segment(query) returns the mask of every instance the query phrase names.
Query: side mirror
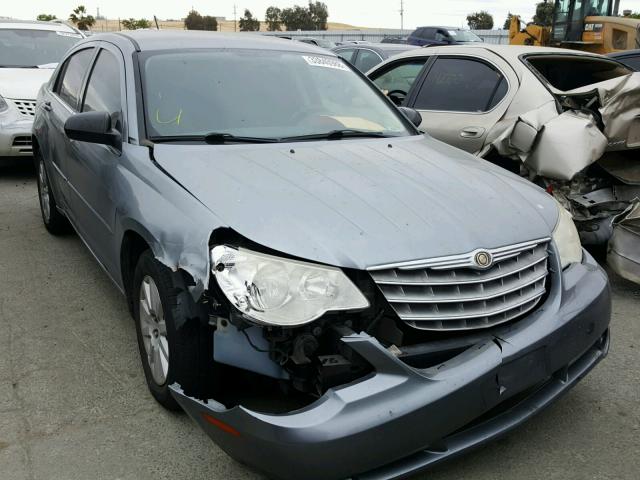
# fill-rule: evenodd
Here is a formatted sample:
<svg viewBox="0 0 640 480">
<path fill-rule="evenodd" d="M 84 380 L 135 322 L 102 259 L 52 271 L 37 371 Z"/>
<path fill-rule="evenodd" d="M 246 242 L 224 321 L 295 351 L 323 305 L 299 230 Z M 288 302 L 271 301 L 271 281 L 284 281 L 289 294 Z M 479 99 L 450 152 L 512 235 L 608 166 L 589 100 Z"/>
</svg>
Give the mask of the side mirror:
<svg viewBox="0 0 640 480">
<path fill-rule="evenodd" d="M 108 145 L 120 150 L 122 147 L 122 135 L 112 126 L 112 116 L 107 112 L 85 112 L 71 115 L 66 121 L 64 127 L 65 133 L 68 138 L 79 141 L 100 144 Z"/>
<path fill-rule="evenodd" d="M 421 114 L 417 111 L 411 108 L 405 107 L 399 107 L 399 109 L 407 118 L 414 126 L 419 127 L 422 122 L 422 118 Z"/>
</svg>

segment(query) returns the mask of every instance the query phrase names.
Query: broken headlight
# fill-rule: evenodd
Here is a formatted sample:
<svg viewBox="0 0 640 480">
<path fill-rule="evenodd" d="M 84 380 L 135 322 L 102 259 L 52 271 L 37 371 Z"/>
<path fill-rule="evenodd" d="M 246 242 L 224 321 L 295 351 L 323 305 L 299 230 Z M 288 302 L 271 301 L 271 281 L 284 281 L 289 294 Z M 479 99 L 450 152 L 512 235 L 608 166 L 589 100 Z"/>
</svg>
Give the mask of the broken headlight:
<svg viewBox="0 0 640 480">
<path fill-rule="evenodd" d="M 297 326 L 311 322 L 330 311 L 363 309 L 369 306 L 369 302 L 345 274 L 338 268 L 319 265 L 272 256 L 244 249 L 225 246 L 216 246 L 211 250 L 212 271 L 220 288 L 229 301 L 240 311 L 260 324 L 284 326 Z"/>
<path fill-rule="evenodd" d="M 561 263 L 563 269 L 572 263 L 578 263 L 582 261 L 583 254 L 579 235 L 574 223 L 571 213 L 564 208 L 560 203 L 557 203 L 559 212 L 559 216 L 558 221 L 553 233 L 553 239 L 556 245 L 559 255 Z"/>
</svg>

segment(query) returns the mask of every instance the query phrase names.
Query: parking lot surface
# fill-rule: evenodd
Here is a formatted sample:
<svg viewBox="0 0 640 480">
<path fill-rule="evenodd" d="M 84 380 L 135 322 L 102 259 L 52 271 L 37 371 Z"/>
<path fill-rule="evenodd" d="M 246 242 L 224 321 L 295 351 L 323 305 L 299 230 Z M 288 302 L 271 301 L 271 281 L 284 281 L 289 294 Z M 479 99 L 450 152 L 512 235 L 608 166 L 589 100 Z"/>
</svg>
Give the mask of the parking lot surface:
<svg viewBox="0 0 640 480">
<path fill-rule="evenodd" d="M 122 297 L 75 234 L 54 238 L 45 231 L 40 218 L 34 170 L 28 167 L 0 167 L 0 476 L 3 480 L 148 479 L 257 479 L 262 477 L 230 459 L 185 415 L 166 412 L 155 403 L 147 390 L 138 354 L 134 326 Z M 457 479 L 640 479 L 640 286 L 613 277 L 612 345 L 610 355 L 567 396 L 504 438 L 459 459 L 436 468 L 420 478 L 434 480 Z"/>
</svg>

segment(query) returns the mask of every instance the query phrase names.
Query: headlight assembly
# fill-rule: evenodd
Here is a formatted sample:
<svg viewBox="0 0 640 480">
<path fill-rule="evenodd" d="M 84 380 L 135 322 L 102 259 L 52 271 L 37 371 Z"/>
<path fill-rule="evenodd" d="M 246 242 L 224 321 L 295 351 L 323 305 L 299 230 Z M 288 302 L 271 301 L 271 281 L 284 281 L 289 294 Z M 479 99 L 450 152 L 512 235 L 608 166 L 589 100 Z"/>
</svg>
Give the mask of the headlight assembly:
<svg viewBox="0 0 640 480">
<path fill-rule="evenodd" d="M 225 246 L 216 246 L 211 250 L 212 270 L 220 288 L 228 300 L 240 311 L 261 324 L 291 327 L 310 323 L 329 311 L 364 309 L 369 306 L 369 302 L 345 274 L 338 268 L 324 266 L 272 256 L 244 249 Z"/>
<path fill-rule="evenodd" d="M 0 114 L 8 109 L 8 105 L 5 99 L 0 95 Z"/>
<path fill-rule="evenodd" d="M 558 221 L 553 233 L 553 239 L 556 245 L 559 255 L 561 263 L 563 269 L 573 263 L 578 263 L 582 261 L 583 254 L 579 235 L 574 223 L 572 216 L 560 203 L 557 203 L 559 212 L 559 216 Z"/>
</svg>

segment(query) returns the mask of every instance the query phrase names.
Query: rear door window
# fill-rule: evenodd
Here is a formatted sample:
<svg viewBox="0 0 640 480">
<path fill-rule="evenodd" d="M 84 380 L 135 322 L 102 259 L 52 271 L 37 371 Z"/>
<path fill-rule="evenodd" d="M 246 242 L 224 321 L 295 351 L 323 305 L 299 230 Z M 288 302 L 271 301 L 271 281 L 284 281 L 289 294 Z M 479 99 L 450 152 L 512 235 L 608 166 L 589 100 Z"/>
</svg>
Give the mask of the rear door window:
<svg viewBox="0 0 640 480">
<path fill-rule="evenodd" d="M 603 58 L 574 55 L 540 55 L 536 56 L 528 56 L 525 61 L 554 88 L 561 91 L 568 91 L 608 80 L 629 74 L 631 70 L 616 62 Z"/>
<path fill-rule="evenodd" d="M 417 94 L 414 103 L 415 109 L 424 110 L 468 112 L 485 112 L 491 110 L 506 95 L 508 88 L 507 82 L 499 71 L 487 63 L 473 59 L 465 58 L 448 58 L 438 58 L 429 71 L 425 80 Z"/>
<path fill-rule="evenodd" d="M 356 52 L 356 49 L 341 49 L 335 52 L 335 53 L 342 58 L 348 62 L 352 64 L 354 60 Z"/>
<path fill-rule="evenodd" d="M 365 49 L 361 49 L 355 64 L 356 68 L 363 72 L 366 72 L 370 70 L 375 66 L 382 62 L 382 58 L 375 52 L 371 50 Z"/>
<path fill-rule="evenodd" d="M 421 36 L 421 38 L 429 40 L 433 40 L 435 38 L 436 30 L 435 28 L 425 28 Z"/>
<path fill-rule="evenodd" d="M 394 64 L 382 73 L 372 77 L 373 82 L 382 90 L 387 92 L 398 91 L 402 92 L 406 94 L 410 91 L 416 79 L 430 57 L 422 57 L 420 58 Z"/>
<path fill-rule="evenodd" d="M 62 71 L 58 79 L 55 91 L 62 100 L 72 109 L 76 110 L 78 106 L 80 93 L 85 76 L 90 65 L 94 52 L 94 48 L 88 48 L 80 51 L 74 54 L 67 60 L 63 66 Z"/>
</svg>

